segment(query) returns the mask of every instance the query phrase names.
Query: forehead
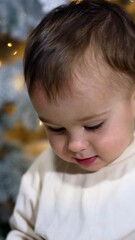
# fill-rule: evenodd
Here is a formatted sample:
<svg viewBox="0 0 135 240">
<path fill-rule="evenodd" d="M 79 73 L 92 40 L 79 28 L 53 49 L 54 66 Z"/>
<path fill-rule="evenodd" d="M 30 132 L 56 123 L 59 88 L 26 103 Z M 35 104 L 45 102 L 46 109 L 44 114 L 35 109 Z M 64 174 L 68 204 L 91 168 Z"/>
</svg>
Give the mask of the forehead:
<svg viewBox="0 0 135 240">
<path fill-rule="evenodd" d="M 72 68 L 72 76 L 73 84 L 72 89 L 76 88 L 83 89 L 83 86 L 87 86 L 87 91 L 91 89 L 91 93 L 95 91 L 99 92 L 99 96 L 103 97 L 104 93 L 110 92 L 113 94 L 117 94 L 122 97 L 129 96 L 132 90 L 134 83 L 134 82 L 133 78 L 129 75 L 113 67 L 108 63 L 107 62 L 101 52 L 97 47 L 96 51 L 94 46 L 94 48 L 90 47 L 86 51 L 84 55 L 77 60 L 74 64 Z"/>
<path fill-rule="evenodd" d="M 105 93 L 109 93 L 110 95 L 110 91 L 113 93 L 119 92 L 119 93 L 123 91 L 122 88 L 121 80 L 124 78 L 123 74 L 117 71 L 116 71 L 109 66 L 102 57 L 100 54 L 98 57 L 94 56 L 91 53 L 91 58 L 86 52 L 86 55 L 74 64 L 72 70 L 72 75 L 71 73 L 72 79 L 72 94 L 76 92 L 81 94 L 84 90 L 89 93 L 93 94 L 97 93 L 99 97 L 103 97 Z M 119 87 L 120 85 L 121 90 L 120 92 L 119 89 L 120 91 Z"/>
<path fill-rule="evenodd" d="M 127 78 L 123 74 L 111 68 L 103 59 L 101 55 L 98 56 L 98 57 L 91 53 L 87 52 L 85 53 L 83 57 L 81 57 L 76 61 L 73 62 L 71 69 L 70 79 L 68 79 L 69 83 L 66 87 L 61 88 L 61 92 L 59 94 L 55 93 L 56 97 L 49 99 L 48 98 L 40 81 L 36 80 L 32 93 L 35 99 L 35 97 L 41 98 L 42 95 L 45 98 L 47 102 L 58 102 L 62 100 L 63 101 L 72 98 L 85 97 L 83 96 L 88 97 L 88 95 L 91 95 L 91 97 L 96 98 L 98 95 L 98 98 L 103 98 L 105 94 L 109 96 L 116 93 L 120 95 L 123 91 L 124 87 L 122 89 L 122 85 L 121 83 L 123 78 Z M 128 82 L 127 79 L 126 82 Z"/>
<path fill-rule="evenodd" d="M 34 106 L 40 118 L 44 118 L 45 117 L 50 120 L 55 119 L 55 123 L 59 123 L 59 121 L 63 122 L 66 120 L 68 122 L 71 118 L 76 120 L 83 116 L 89 115 L 90 116 L 94 116 L 99 113 L 108 111 L 115 102 L 120 101 L 125 98 L 125 94 L 122 94 L 121 91 L 116 90 L 116 85 L 112 82 L 117 81 L 122 77 L 117 73 L 116 73 L 110 68 L 105 65 L 101 64 L 102 65 L 97 64 L 93 65 L 93 63 L 89 63 L 85 62 L 85 64 L 76 64 L 73 69 L 71 83 L 71 91 L 67 90 L 67 94 L 63 94 L 55 99 L 48 99 L 47 95 L 44 90 L 40 82 L 38 80 L 36 83 L 31 97 Z"/>
<path fill-rule="evenodd" d="M 37 86 L 34 93 L 32 97 L 32 101 L 40 119 L 45 119 L 49 122 L 58 125 L 62 125 L 63 127 L 65 123 L 67 124 L 71 123 L 71 119 L 74 123 L 76 122 L 87 117 L 87 119 L 93 119 L 93 120 L 98 118 L 95 116 L 98 116 L 109 111 L 113 107 L 114 103 L 121 100 L 121 99 L 118 94 L 114 94 L 108 88 L 100 86 L 96 87 L 96 84 L 95 86 L 91 86 L 91 85 L 87 83 L 87 78 L 86 76 L 84 80 L 82 83 L 82 79 L 78 79 L 77 77 L 76 85 L 75 83 L 71 94 L 57 99 L 57 101 L 52 100 L 50 101 L 45 94 L 41 86 Z M 78 83 L 79 80 L 79 85 Z"/>
<path fill-rule="evenodd" d="M 32 100 L 35 106 L 38 106 L 38 110 L 41 108 L 48 106 L 51 109 L 52 106 L 60 106 L 65 109 L 69 109 L 70 105 L 78 109 L 81 104 L 81 107 L 86 109 L 88 106 L 92 108 L 98 108 L 98 106 L 102 107 L 103 105 L 107 105 L 111 98 L 111 101 L 119 96 L 119 91 L 116 95 L 113 90 L 111 86 L 108 82 L 110 82 L 107 80 L 111 78 L 113 79 L 112 75 L 110 71 L 106 71 L 106 69 L 99 69 L 95 71 L 95 65 L 92 70 L 92 68 L 85 69 L 83 66 L 82 70 L 78 65 L 74 70 L 71 83 L 71 91 L 67 90 L 67 94 L 63 93 L 60 97 L 59 95 L 56 99 L 48 99 L 48 98 L 40 82 L 36 81 L 34 89 L 32 96 Z"/>
</svg>

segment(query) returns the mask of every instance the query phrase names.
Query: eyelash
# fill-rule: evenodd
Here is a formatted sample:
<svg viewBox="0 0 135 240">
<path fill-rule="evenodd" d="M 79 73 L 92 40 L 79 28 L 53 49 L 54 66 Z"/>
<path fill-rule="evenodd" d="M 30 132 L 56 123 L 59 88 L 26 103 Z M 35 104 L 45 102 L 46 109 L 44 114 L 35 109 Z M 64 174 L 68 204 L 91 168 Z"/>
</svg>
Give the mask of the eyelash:
<svg viewBox="0 0 135 240">
<path fill-rule="evenodd" d="M 104 124 L 104 122 L 102 122 L 96 125 L 92 126 L 89 127 L 85 126 L 85 129 L 89 131 L 95 131 L 101 128 Z"/>
<path fill-rule="evenodd" d="M 65 131 L 65 128 L 56 128 L 56 129 L 49 126 L 47 126 L 47 129 L 52 132 L 59 133 L 61 133 Z"/>
<path fill-rule="evenodd" d="M 88 131 L 92 131 L 93 132 L 99 129 L 103 126 L 104 122 L 102 122 L 96 125 L 92 126 L 89 127 L 87 126 L 83 127 Z M 49 126 L 47 126 L 47 129 L 52 132 L 57 133 L 62 133 L 67 129 L 63 128 L 56 128 L 56 129 Z"/>
</svg>

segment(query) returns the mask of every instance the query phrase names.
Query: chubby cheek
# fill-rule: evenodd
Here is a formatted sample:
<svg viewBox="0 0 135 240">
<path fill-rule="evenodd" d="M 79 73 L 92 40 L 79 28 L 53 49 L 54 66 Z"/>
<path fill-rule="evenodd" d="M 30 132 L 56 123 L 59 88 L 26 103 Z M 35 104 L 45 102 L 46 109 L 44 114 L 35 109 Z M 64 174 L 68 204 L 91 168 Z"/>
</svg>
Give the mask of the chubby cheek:
<svg viewBox="0 0 135 240">
<path fill-rule="evenodd" d="M 105 134 L 99 138 L 98 139 L 95 145 L 96 145 L 96 150 L 100 156 L 100 157 L 105 159 L 106 161 L 110 162 L 114 160 L 119 157 L 122 153 L 127 147 L 131 142 L 132 140 L 132 135 L 130 131 L 130 133 L 123 130 L 124 131 L 120 131 L 118 128 L 117 131 L 109 131 Z"/>
<path fill-rule="evenodd" d="M 65 157 L 62 155 L 65 155 L 64 151 L 65 147 L 64 149 L 65 142 L 63 138 L 64 137 L 52 135 L 48 135 L 48 139 L 50 143 L 51 146 L 56 154 L 61 157 Z"/>
</svg>

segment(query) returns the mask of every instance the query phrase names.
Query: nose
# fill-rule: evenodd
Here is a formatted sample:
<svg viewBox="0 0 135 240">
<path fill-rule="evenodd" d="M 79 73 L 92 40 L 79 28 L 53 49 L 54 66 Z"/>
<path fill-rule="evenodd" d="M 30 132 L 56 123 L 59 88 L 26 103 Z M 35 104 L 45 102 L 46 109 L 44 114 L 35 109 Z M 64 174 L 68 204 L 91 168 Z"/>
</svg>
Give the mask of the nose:
<svg viewBox="0 0 135 240">
<path fill-rule="evenodd" d="M 89 145 L 89 143 L 87 139 L 83 136 L 82 135 L 80 136 L 75 135 L 73 136 L 69 136 L 68 141 L 68 149 L 72 152 L 77 153 L 87 149 Z"/>
</svg>

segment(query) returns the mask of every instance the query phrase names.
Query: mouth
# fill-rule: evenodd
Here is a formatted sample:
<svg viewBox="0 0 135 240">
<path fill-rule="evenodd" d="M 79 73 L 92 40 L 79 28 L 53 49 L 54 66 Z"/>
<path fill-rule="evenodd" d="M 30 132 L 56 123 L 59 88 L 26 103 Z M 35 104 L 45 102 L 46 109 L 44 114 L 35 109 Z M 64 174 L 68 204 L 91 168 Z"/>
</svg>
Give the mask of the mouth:
<svg viewBox="0 0 135 240">
<path fill-rule="evenodd" d="M 98 156 L 93 156 L 91 157 L 82 159 L 76 158 L 74 158 L 77 163 L 82 166 L 88 166 L 92 164 L 96 161 L 97 157 Z"/>
</svg>

